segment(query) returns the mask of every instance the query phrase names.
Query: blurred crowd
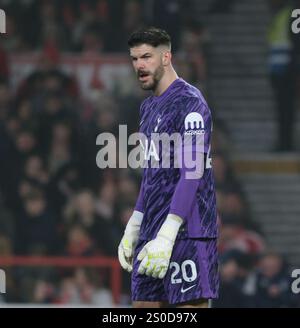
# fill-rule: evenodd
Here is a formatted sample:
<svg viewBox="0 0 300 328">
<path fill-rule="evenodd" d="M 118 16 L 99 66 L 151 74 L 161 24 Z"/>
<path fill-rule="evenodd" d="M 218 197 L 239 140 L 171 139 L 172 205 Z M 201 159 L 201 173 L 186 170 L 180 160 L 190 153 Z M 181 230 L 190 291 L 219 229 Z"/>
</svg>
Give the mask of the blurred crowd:
<svg viewBox="0 0 300 328">
<path fill-rule="evenodd" d="M 8 26 L 8 38 L 1 38 L 0 53 L 0 156 L 1 160 L 0 181 L 0 257 L 16 255 L 25 256 L 31 255 L 82 256 L 117 256 L 117 247 L 137 199 L 141 174 L 140 170 L 122 169 L 99 169 L 96 164 L 96 156 L 99 148 L 96 144 L 96 136 L 102 132 L 111 132 L 118 138 L 118 124 L 128 124 L 128 134 L 138 131 L 138 108 L 145 94 L 134 92 L 126 95 L 109 92 L 100 88 L 92 101 L 83 99 L 78 83 L 74 78 L 62 70 L 58 62 L 47 51 L 49 44 L 58 52 L 62 51 L 97 54 L 127 51 L 126 42 L 129 33 L 144 22 L 160 25 L 163 16 L 166 29 L 175 37 L 176 68 L 180 76 L 199 87 L 209 99 L 209 91 L 206 87 L 208 72 L 209 33 L 203 25 L 191 19 L 188 14 L 192 11 L 187 2 L 166 0 L 158 11 L 158 1 L 112 1 L 108 0 L 72 1 L 12 1 L 2 1 L 7 12 Z M 226 128 L 222 122 L 215 120 L 214 125 L 213 150 L 213 167 L 216 181 L 220 231 L 219 243 L 221 284 L 220 299 L 212 304 L 217 307 L 289 307 L 298 305 L 290 292 L 290 280 L 287 263 L 280 255 L 269 251 L 258 224 L 252 216 L 240 183 L 230 161 L 230 142 Z M 7 267 L 7 293 L 0 295 L 0 302 L 55 304 L 91 304 L 109 306 L 113 304 L 109 270 L 79 267 L 75 269 L 51 267 Z M 42 52 L 42 63 L 22 81 L 16 90 L 12 90 L 9 60 L 11 54 L 33 50 Z M 126 305 L 130 304 L 130 276 L 122 271 L 122 291 L 121 304 Z M 182 33 L 173 33 L 179 25 Z"/>
<path fill-rule="evenodd" d="M 60 50 L 85 53 L 97 53 L 121 51 L 127 51 L 127 39 L 132 30 L 147 24 L 159 25 L 173 34 L 173 48 L 177 49 L 179 40 L 177 30 L 186 25 L 193 19 L 192 0 L 181 1 L 177 0 L 168 0 L 164 1 L 154 0 L 69 0 L 62 1 L 56 0 L 51 1 L 47 0 L 38 1 L 34 0 L 0 0 L 1 8 L 5 10 L 7 18 L 7 38 L 4 44 L 7 51 L 25 51 L 39 49 L 49 42 L 54 43 Z"/>
</svg>

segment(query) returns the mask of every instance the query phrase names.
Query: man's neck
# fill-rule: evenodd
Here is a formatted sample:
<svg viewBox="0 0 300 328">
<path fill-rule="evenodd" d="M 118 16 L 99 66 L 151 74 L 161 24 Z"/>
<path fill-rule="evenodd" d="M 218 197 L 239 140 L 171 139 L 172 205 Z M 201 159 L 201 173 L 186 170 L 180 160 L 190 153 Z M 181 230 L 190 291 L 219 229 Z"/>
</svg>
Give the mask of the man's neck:
<svg viewBox="0 0 300 328">
<path fill-rule="evenodd" d="M 157 87 L 153 92 L 155 96 L 159 96 L 166 91 L 171 84 L 177 79 L 178 79 L 178 75 L 177 74 L 173 68 L 171 68 L 170 72 L 166 72 L 160 81 Z"/>
</svg>

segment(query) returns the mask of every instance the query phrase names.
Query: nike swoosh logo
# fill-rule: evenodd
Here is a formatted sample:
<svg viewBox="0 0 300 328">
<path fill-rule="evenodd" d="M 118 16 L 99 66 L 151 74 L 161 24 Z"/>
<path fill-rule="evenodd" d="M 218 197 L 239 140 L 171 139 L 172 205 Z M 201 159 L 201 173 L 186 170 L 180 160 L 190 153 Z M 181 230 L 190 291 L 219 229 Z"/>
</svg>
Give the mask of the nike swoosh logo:
<svg viewBox="0 0 300 328">
<path fill-rule="evenodd" d="M 197 285 L 193 285 L 185 289 L 181 288 L 181 293 L 184 293 L 196 286 Z"/>
</svg>

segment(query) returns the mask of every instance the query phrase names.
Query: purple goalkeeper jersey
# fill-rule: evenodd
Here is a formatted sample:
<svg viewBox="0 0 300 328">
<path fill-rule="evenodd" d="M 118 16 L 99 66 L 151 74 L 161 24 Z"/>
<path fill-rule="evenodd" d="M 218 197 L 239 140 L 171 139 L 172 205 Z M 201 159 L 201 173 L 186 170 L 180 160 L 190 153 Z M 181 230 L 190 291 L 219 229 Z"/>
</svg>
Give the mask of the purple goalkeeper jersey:
<svg viewBox="0 0 300 328">
<path fill-rule="evenodd" d="M 181 217 L 184 221 L 178 234 L 178 239 L 191 238 L 216 238 L 218 233 L 215 188 L 213 173 L 211 165 L 210 150 L 212 123 L 211 113 L 205 100 L 200 91 L 179 77 L 168 88 L 161 96 L 151 96 L 144 100 L 140 109 L 140 133 L 145 137 L 141 139 L 141 144 L 144 150 L 146 166 L 143 170 L 143 177 L 138 198 L 135 209 L 144 213 L 143 219 L 140 231 L 140 240 L 151 240 L 155 238 L 159 229 L 169 213 L 175 214 Z M 180 153 L 174 143 L 170 143 L 168 150 L 171 166 L 167 168 L 161 164 L 162 155 L 166 153 L 164 146 L 156 148 L 153 140 L 153 133 L 160 135 L 164 133 L 168 135 L 176 134 L 183 140 L 185 136 L 190 136 L 192 153 L 194 158 L 197 141 L 196 135 L 202 136 L 202 152 L 201 163 L 197 163 L 202 169 L 202 176 L 195 178 L 187 178 L 187 171 L 192 170 L 184 165 L 180 167 L 173 164 L 176 153 Z M 153 158 L 160 163 L 158 167 L 151 165 Z"/>
</svg>

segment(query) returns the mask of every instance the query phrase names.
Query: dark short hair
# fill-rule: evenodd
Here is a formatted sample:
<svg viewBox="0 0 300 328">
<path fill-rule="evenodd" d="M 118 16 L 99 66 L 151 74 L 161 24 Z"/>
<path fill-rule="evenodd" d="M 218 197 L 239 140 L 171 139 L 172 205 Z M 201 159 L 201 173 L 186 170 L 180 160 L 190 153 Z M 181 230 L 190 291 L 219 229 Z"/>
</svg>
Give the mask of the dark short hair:
<svg viewBox="0 0 300 328">
<path fill-rule="evenodd" d="M 161 45 L 165 45 L 169 47 L 171 47 L 171 39 L 168 33 L 164 30 L 159 28 L 153 27 L 148 27 L 146 28 L 142 28 L 137 30 L 132 33 L 128 41 L 128 44 L 129 48 L 130 48 L 144 44 L 150 45 L 154 47 L 157 47 Z"/>
</svg>

